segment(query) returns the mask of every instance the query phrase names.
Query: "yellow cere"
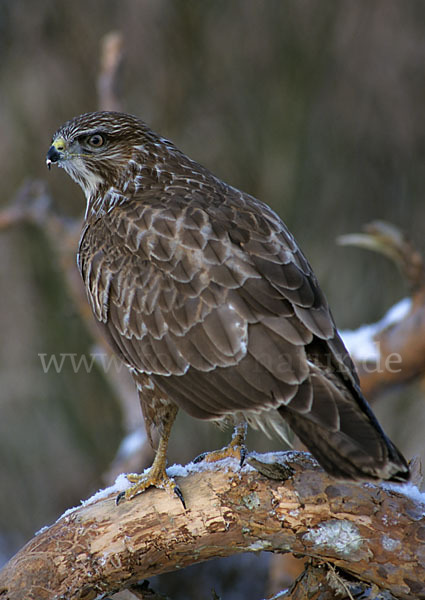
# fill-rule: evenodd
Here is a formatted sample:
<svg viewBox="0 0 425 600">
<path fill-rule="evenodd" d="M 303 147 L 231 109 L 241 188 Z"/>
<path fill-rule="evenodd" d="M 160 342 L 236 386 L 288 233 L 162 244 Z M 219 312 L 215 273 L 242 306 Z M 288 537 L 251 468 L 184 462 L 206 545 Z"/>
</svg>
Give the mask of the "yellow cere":
<svg viewBox="0 0 425 600">
<path fill-rule="evenodd" d="M 61 151 L 65 150 L 66 145 L 65 141 L 63 137 L 58 137 L 53 143 L 52 145 L 57 149 L 55 150 Z"/>
</svg>

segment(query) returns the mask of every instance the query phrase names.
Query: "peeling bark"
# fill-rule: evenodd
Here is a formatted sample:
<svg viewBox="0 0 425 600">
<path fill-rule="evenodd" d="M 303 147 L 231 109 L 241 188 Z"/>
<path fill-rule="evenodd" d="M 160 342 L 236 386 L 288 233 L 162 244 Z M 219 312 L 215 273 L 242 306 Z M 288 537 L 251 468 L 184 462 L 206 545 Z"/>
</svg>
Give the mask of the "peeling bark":
<svg viewBox="0 0 425 600">
<path fill-rule="evenodd" d="M 248 465 L 241 470 L 217 463 L 220 469 L 189 472 L 186 476 L 176 478 L 186 500 L 187 510 L 183 509 L 180 501 L 161 490 L 151 489 L 131 501 L 116 506 L 114 493 L 107 498 L 78 508 L 32 539 L 0 572 L 0 599 L 5 600 L 51 600 L 59 598 L 89 600 L 124 589 L 142 579 L 216 557 L 251 551 L 291 552 L 330 563 L 356 578 L 387 590 L 400 599 L 425 599 L 425 507 L 406 495 L 375 485 L 338 482 L 326 475 L 308 454 L 291 452 L 256 457 L 256 467 L 260 468 L 272 458 L 277 465 L 275 469 L 267 464 L 268 478 Z"/>
</svg>

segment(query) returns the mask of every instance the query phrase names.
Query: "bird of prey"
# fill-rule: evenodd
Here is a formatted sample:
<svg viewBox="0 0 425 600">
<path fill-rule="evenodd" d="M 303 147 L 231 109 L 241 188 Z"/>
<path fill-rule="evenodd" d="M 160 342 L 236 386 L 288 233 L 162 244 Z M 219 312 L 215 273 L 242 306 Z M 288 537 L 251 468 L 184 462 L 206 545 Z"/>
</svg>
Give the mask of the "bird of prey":
<svg viewBox="0 0 425 600">
<path fill-rule="evenodd" d="M 87 203 L 77 260 L 94 316 L 102 327 L 114 352 L 128 365 L 136 382 L 148 432 L 158 426 L 161 438 L 152 467 L 146 475 L 128 475 L 133 485 L 124 493 L 128 500 L 151 485 L 179 492 L 174 481 L 166 475 L 166 452 L 170 431 L 179 407 L 196 418 L 233 424 L 236 428 L 228 453 L 242 450 L 246 424 L 284 436 L 287 423 L 327 472 L 339 479 L 407 481 L 410 472 L 404 458 L 385 434 L 360 391 L 357 373 L 338 333 L 325 297 L 307 260 L 280 217 L 264 203 L 224 182 L 132 115 L 114 112 L 93 112 L 72 118 L 56 131 L 47 154 L 47 165 L 58 164 L 83 188 Z"/>
</svg>

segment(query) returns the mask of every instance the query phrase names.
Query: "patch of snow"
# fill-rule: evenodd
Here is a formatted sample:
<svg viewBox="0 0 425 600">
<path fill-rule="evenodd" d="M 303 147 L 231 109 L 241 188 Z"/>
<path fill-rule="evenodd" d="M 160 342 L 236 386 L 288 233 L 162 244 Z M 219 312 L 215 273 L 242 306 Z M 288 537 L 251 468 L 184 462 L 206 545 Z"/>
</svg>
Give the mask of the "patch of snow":
<svg viewBox="0 0 425 600">
<path fill-rule="evenodd" d="M 45 526 L 41 527 L 38 531 L 36 531 L 34 535 L 37 536 L 43 533 L 50 528 L 48 527 L 50 526 Z"/>
<path fill-rule="evenodd" d="M 70 508 L 65 511 L 57 520 L 58 521 L 63 518 L 67 517 L 78 509 L 82 506 L 86 506 L 91 504 L 97 501 L 108 497 L 113 494 L 118 494 L 123 491 L 129 488 L 132 484 L 127 480 L 126 474 L 120 474 L 116 479 L 114 484 L 104 489 L 102 489 L 97 492 L 89 498 L 85 500 L 82 500 L 80 506 Z"/>
<path fill-rule="evenodd" d="M 226 458 L 213 462 L 208 462 L 204 460 L 196 463 L 195 462 L 191 462 L 184 466 L 177 464 L 175 464 L 167 468 L 167 474 L 171 477 L 185 477 L 193 473 L 199 473 L 209 471 L 220 471 L 227 472 L 231 471 L 236 473 L 241 472 L 255 471 L 255 469 L 246 463 L 240 468 L 239 460 L 232 457 L 226 457 Z"/>
<path fill-rule="evenodd" d="M 347 556 L 357 551 L 361 546 L 363 539 L 357 526 L 350 521 L 346 520 L 330 520 L 321 523 L 315 528 L 304 534 L 303 538 L 309 541 L 313 542 L 314 546 L 330 548 L 339 554 Z"/>
<path fill-rule="evenodd" d="M 424 505 L 424 517 L 425 515 L 425 492 L 421 492 L 416 485 L 410 482 L 399 484 L 388 482 L 382 482 L 381 487 L 386 490 L 394 491 L 403 495 L 409 498 L 415 502 Z"/>
<path fill-rule="evenodd" d="M 373 337 L 380 331 L 400 321 L 407 315 L 411 308 L 411 298 L 404 298 L 390 308 L 380 321 L 374 323 L 361 326 L 355 330 L 344 330 L 339 332 L 350 354 L 358 361 L 378 361 L 380 356 L 379 348 Z"/>
<path fill-rule="evenodd" d="M 167 468 L 167 474 L 171 477 L 185 477 L 193 473 L 198 473 L 208 471 L 219 471 L 241 473 L 254 472 L 258 471 L 247 462 L 248 458 L 255 458 L 260 461 L 267 464 L 271 464 L 275 463 L 284 464 L 295 460 L 301 456 L 305 457 L 308 453 L 297 451 L 282 451 L 263 453 L 258 453 L 254 451 L 248 454 L 245 463 L 241 469 L 239 460 L 233 457 L 229 457 L 213 462 L 208 462 L 204 460 L 199 462 L 191 462 L 184 466 L 175 464 Z"/>
<path fill-rule="evenodd" d="M 382 329 L 394 324 L 404 319 L 411 309 L 412 303 L 411 298 L 404 298 L 390 308 L 384 316 L 378 323 L 379 323 Z"/>
<path fill-rule="evenodd" d="M 179 464 L 174 464 L 171 466 L 167 468 L 167 474 L 171 477 L 185 477 L 189 474 L 188 467 L 194 463 L 188 463 L 190 464 L 184 466 Z"/>
<path fill-rule="evenodd" d="M 351 356 L 358 361 L 378 361 L 380 356 L 379 349 L 373 338 L 379 329 L 376 324 L 360 326 L 357 330 L 344 330 L 339 332 L 342 339 Z"/>
<path fill-rule="evenodd" d="M 56 520 L 56 522 L 60 521 L 62 518 L 66 518 L 70 516 L 73 513 L 80 508 L 80 506 L 76 506 L 68 509 Z M 81 501 L 81 505 L 82 503 L 84 501 Z"/>
<path fill-rule="evenodd" d="M 117 494 L 126 490 L 132 485 L 128 480 L 125 474 L 120 474 L 116 479 L 114 484 L 105 489 L 101 489 L 88 499 L 82 501 L 82 506 L 86 506 L 111 495 L 112 494 Z"/>
</svg>

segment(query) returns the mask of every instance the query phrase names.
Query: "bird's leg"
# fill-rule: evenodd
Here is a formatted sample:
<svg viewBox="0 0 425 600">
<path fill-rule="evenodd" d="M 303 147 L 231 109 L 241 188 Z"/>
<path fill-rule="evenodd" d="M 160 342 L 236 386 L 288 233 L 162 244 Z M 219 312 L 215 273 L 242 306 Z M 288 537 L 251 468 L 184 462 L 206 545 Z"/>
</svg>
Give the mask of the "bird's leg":
<svg viewBox="0 0 425 600">
<path fill-rule="evenodd" d="M 219 450 L 204 453 L 195 458 L 193 462 L 197 463 L 202 461 L 209 462 L 215 462 L 225 458 L 232 457 L 238 460 L 241 467 L 243 466 L 247 452 L 245 442 L 247 431 L 247 422 L 241 422 L 236 425 L 229 445 Z"/>
<path fill-rule="evenodd" d="M 116 501 L 117 505 L 122 499 L 130 500 L 150 487 L 154 487 L 167 490 L 175 494 L 181 501 L 184 508 L 186 508 L 181 490 L 177 485 L 174 480 L 166 474 L 166 456 L 169 439 L 173 423 L 174 423 L 178 410 L 177 406 L 173 405 L 163 422 L 163 427 L 154 461 L 147 473 L 141 474 L 137 474 L 131 473 L 126 475 L 128 481 L 134 484 L 125 491 L 120 493 L 117 497 Z"/>
</svg>

